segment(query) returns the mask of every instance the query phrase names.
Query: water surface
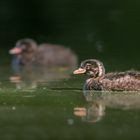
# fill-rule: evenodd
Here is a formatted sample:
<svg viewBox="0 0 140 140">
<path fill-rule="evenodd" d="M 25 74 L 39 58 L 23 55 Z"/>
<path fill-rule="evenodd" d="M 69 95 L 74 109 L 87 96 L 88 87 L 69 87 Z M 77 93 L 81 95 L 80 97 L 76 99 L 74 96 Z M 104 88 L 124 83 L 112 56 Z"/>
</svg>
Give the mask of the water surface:
<svg viewBox="0 0 140 140">
<path fill-rule="evenodd" d="M 83 83 L 86 77 L 79 77 L 71 75 L 67 78 L 64 78 L 56 80 L 40 81 L 36 83 L 36 86 L 32 86 L 32 84 L 22 84 L 27 81 L 25 81 L 17 86 L 18 83 L 10 82 L 9 77 L 12 76 L 8 66 L 1 68 L 0 103 L 0 133 L 1 139 L 7 139 L 12 140 L 19 139 L 24 140 L 31 139 L 29 140 L 50 139 L 75 139 L 79 140 L 86 139 L 117 139 L 128 140 L 135 139 L 135 140 L 140 138 L 139 129 L 140 131 L 140 92 L 112 92 L 114 93 L 106 92 L 84 92 L 83 94 L 82 87 Z"/>
</svg>

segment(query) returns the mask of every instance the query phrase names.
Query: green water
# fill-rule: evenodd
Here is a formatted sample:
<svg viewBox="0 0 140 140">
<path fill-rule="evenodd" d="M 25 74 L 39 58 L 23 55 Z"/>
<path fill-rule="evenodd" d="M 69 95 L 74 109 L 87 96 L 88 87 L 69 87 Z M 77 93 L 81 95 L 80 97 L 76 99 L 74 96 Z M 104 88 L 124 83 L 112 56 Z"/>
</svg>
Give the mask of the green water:
<svg viewBox="0 0 140 140">
<path fill-rule="evenodd" d="M 59 75 L 60 77 L 55 73 L 51 77 L 49 72 L 48 76 L 34 73 L 25 74 L 22 81 L 11 80 L 12 73 L 10 65 L 11 58 L 8 53 L 8 50 L 13 47 L 18 39 L 25 38 L 33 38 L 39 43 L 43 43 L 45 42 L 64 45 L 72 49 L 78 56 L 80 61 L 85 59 L 94 58 L 101 60 L 106 67 L 106 72 L 113 71 L 122 71 L 130 69 L 140 70 L 139 59 L 140 43 L 139 39 L 140 25 L 139 27 L 140 19 L 140 0 L 133 1 L 129 0 L 125 1 L 99 0 L 87 0 L 86 2 L 81 0 L 41 0 L 37 1 L 31 0 L 26 2 L 25 0 L 12 0 L 0 0 L 0 25 L 1 29 L 0 36 L 0 140 L 48 140 L 46 139 L 57 140 L 69 139 L 76 140 L 86 140 L 90 139 L 97 140 L 140 140 L 140 92 L 124 93 L 120 92 L 114 93 L 101 93 L 99 92 L 83 93 L 82 87 L 86 77 L 81 77 L 70 75 Z"/>
<path fill-rule="evenodd" d="M 140 93 L 130 92 L 104 93 L 99 92 L 83 93 L 82 88 L 84 81 L 86 77 L 79 77 L 71 75 L 69 78 L 65 78 L 60 80 L 57 80 L 38 82 L 36 86 L 30 86 L 30 83 L 24 84 L 22 82 L 21 86 L 16 86 L 16 84 L 9 81 L 10 72 L 8 67 L 4 66 L 1 70 L 0 101 L 0 135 L 1 139 L 12 140 L 28 140 L 26 139 L 35 140 L 58 139 L 75 139 L 80 140 L 91 139 L 100 140 L 104 139 L 106 140 L 110 139 L 123 140 L 125 139 L 130 140 L 135 139 L 135 140 L 140 138 L 140 132 L 139 134 L 140 124 L 140 118 L 139 120 L 140 112 Z"/>
</svg>

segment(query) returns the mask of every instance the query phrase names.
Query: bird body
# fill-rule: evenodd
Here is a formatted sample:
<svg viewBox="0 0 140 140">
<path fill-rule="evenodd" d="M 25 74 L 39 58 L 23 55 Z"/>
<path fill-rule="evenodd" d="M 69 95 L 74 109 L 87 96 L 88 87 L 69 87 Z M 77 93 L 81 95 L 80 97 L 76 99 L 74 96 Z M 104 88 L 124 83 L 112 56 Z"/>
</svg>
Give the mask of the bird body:
<svg viewBox="0 0 140 140">
<path fill-rule="evenodd" d="M 90 77 L 90 78 L 86 80 L 84 87 L 85 90 L 91 90 L 108 91 L 140 91 L 140 72 L 136 71 L 132 71 L 118 72 L 113 72 L 105 74 L 105 70 L 103 65 L 102 62 L 99 61 L 94 59 L 88 59 L 90 60 L 85 60 L 85 61 L 81 63 L 81 65 L 79 69 L 74 71 L 74 74 L 82 74 L 84 73 L 89 75 Z M 79 71 L 80 68 L 80 73 Z M 83 73 L 82 71 L 83 68 Z"/>
<path fill-rule="evenodd" d="M 33 66 L 31 65 L 37 66 L 52 67 L 67 67 L 70 69 L 75 68 L 77 65 L 77 57 L 75 53 L 70 50 L 70 49 L 65 47 L 61 45 L 57 45 L 45 43 L 40 45 L 37 45 L 37 44 L 34 40 L 30 39 L 22 39 L 18 41 L 17 42 L 14 48 L 13 48 L 8 52 L 14 56 L 13 63 L 14 66 L 19 66 L 17 65 L 24 66 Z"/>
</svg>

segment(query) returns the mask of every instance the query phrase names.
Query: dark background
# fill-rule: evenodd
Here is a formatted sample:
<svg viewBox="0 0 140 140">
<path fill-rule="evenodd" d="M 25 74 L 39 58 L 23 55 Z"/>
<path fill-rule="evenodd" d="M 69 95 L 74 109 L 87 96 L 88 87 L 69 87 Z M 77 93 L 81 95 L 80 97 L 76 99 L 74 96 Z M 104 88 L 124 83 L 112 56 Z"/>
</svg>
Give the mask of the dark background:
<svg viewBox="0 0 140 140">
<path fill-rule="evenodd" d="M 105 59 L 110 60 L 114 58 L 118 59 L 118 61 L 129 61 L 131 65 L 138 62 L 139 58 L 140 44 L 140 1 L 138 0 L 86 0 L 22 0 L 1 0 L 0 3 L 0 52 L 1 58 L 8 58 L 9 61 L 8 49 L 14 46 L 15 42 L 19 39 L 24 38 L 31 38 L 35 39 L 39 43 L 46 42 L 65 45 L 71 48 L 75 51 L 81 60 L 88 58 L 94 58 Z"/>
</svg>

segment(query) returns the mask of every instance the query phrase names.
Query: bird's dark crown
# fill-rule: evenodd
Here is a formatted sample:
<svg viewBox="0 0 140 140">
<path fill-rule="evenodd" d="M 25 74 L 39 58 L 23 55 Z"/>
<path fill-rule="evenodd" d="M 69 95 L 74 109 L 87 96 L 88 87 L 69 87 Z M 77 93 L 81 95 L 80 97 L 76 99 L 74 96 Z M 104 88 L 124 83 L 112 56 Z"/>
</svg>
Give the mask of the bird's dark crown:
<svg viewBox="0 0 140 140">
<path fill-rule="evenodd" d="M 74 74 L 79 74 L 85 73 L 89 75 L 91 77 L 95 77 L 93 78 L 100 77 L 104 76 L 105 72 L 104 66 L 103 66 L 102 62 L 98 61 L 100 60 L 92 59 L 88 59 L 82 62 L 81 63 L 80 68 L 77 70 L 74 71 Z M 79 69 L 79 73 L 78 72 Z"/>
</svg>

